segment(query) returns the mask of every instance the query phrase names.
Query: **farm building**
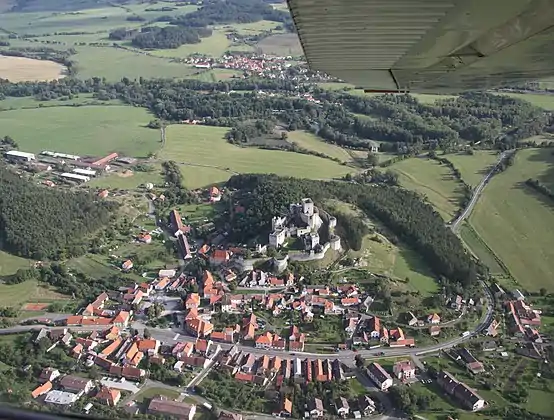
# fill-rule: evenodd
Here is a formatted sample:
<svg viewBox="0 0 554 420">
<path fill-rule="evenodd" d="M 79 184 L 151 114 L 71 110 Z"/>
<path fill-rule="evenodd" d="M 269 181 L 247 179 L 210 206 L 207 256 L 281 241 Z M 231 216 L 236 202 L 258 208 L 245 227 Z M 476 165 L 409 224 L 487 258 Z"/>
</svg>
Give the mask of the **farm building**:
<svg viewBox="0 0 554 420">
<path fill-rule="evenodd" d="M 35 154 L 24 152 L 13 150 L 14 151 L 9 151 L 5 153 L 5 157 L 10 160 L 17 161 L 24 161 L 28 162 L 31 161 L 36 160 Z"/>
<path fill-rule="evenodd" d="M 60 177 L 70 180 L 81 182 L 86 182 L 90 181 L 90 177 L 73 173 L 63 173 L 59 175 L 61 176 Z"/>
<path fill-rule="evenodd" d="M 97 173 L 95 170 L 78 168 L 74 168 L 72 172 L 77 174 L 86 176 L 91 177 L 95 177 Z"/>
<path fill-rule="evenodd" d="M 115 159 L 117 159 L 119 155 L 116 153 L 111 153 L 111 154 L 92 163 L 92 165 L 97 166 L 103 166 L 107 164 Z"/>
<path fill-rule="evenodd" d="M 79 156 L 73 155 L 55 152 L 48 151 L 44 151 L 40 154 L 56 158 L 66 159 L 71 160 L 78 161 L 82 158 Z"/>
</svg>

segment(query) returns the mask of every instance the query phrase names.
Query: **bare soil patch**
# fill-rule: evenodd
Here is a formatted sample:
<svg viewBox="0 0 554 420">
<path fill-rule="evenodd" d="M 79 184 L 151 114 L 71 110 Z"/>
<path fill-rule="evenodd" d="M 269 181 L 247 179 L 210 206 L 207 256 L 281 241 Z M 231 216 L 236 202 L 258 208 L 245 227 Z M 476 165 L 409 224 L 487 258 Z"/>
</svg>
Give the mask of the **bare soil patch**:
<svg viewBox="0 0 554 420">
<path fill-rule="evenodd" d="M 65 77 L 65 67 L 58 63 L 46 60 L 39 60 L 22 57 L 0 56 L 0 78 L 9 80 L 13 82 L 32 81 L 47 81 L 56 80 Z"/>
</svg>

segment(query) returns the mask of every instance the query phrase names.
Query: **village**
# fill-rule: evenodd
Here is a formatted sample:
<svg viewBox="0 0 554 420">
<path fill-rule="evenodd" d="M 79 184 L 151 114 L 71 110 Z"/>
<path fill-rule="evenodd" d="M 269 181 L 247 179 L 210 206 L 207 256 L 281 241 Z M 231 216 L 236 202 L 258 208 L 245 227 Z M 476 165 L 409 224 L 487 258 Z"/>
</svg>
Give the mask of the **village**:
<svg viewBox="0 0 554 420">
<path fill-rule="evenodd" d="M 41 403 L 68 406 L 85 396 L 95 403 L 124 407 L 125 411 L 167 415 L 190 419 L 200 410 L 211 410 L 211 405 L 193 397 L 196 389 L 215 371 L 234 381 L 272 391 L 272 414 L 282 417 L 294 416 L 291 384 L 361 382 L 367 392 L 355 398 L 343 396 L 333 402 L 317 398 L 307 404 L 302 416 L 311 418 L 334 417 L 359 418 L 387 411 L 388 394 L 396 385 L 433 384 L 464 410 L 475 411 L 488 407 L 487 401 L 473 388 L 448 370 L 432 368 L 420 361 L 417 340 L 404 331 L 418 328 L 437 342 L 429 349 L 475 377 L 492 374 L 487 368 L 493 360 L 510 358 L 507 348 L 497 344 L 500 337 L 513 337 L 516 354 L 542 361 L 549 338 L 540 333 L 540 310 L 533 308 L 519 291 L 507 292 L 496 284 L 489 293 L 505 310 L 505 320 L 487 319 L 472 330 L 463 332 L 456 338 L 441 343 L 441 330 L 472 312 L 482 298 L 466 299 L 459 295 L 445 297 L 441 313 L 450 315 L 446 322 L 437 311 L 418 316 L 409 310 L 405 314 L 405 323 L 396 324 L 371 312 L 374 297 L 354 282 L 320 285 L 306 284 L 303 277 L 285 269 L 287 265 L 267 255 L 269 249 L 282 249 L 297 241 L 301 247 L 297 252 L 309 258 L 336 244 L 340 249 L 340 238 L 334 234 L 335 217 L 318 210 L 309 197 L 298 203 L 291 203 L 288 214 L 268 220 L 271 230 L 266 244 L 255 245 L 248 259 L 244 248 L 199 240 L 176 208 L 169 212 L 166 223 L 156 228 L 158 232 L 141 231 L 135 238 L 147 247 L 161 230 L 174 242 L 184 263 L 200 260 L 205 267 L 199 277 L 180 267 L 160 269 L 155 279 L 104 292 L 76 313 L 61 319 L 36 319 L 43 326 L 34 339 L 36 343 L 44 338 L 64 352 L 85 368 L 97 367 L 102 373 L 102 379 L 96 381 L 63 374 L 54 365 L 44 369 L 32 396 Z M 154 398 L 145 406 L 132 398 L 152 377 L 153 366 L 180 378 L 179 398 L 173 400 L 161 395 Z M 326 351 L 315 351 L 311 339 L 317 332 L 313 327 L 318 322 L 341 325 L 340 342 L 327 342 Z M 220 202 L 226 192 L 214 186 L 203 192 L 207 203 L 213 205 Z M 478 350 L 487 360 L 479 360 L 464 342 L 479 337 Z M 119 268 L 124 272 L 133 270 L 133 260 L 122 259 Z M 222 411 L 220 419 L 240 419 L 240 414 Z M 255 268 L 253 258 L 269 262 L 268 269 Z M 164 329 L 154 322 L 160 317 L 172 320 Z M 318 234 L 322 231 L 329 242 L 320 245 Z M 383 363 L 392 356 L 393 363 Z"/>
</svg>

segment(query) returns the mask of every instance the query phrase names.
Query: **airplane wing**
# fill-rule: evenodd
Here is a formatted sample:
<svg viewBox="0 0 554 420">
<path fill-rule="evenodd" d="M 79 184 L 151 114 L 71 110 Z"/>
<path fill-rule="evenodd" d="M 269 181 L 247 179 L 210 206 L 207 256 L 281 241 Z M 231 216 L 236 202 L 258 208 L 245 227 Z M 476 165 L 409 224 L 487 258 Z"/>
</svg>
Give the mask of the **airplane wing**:
<svg viewBox="0 0 554 420">
<path fill-rule="evenodd" d="M 453 93 L 468 90 L 483 89 L 554 76 L 554 1 L 550 0 L 287 0 L 306 58 L 310 67 L 372 91 L 439 93 Z"/>
</svg>

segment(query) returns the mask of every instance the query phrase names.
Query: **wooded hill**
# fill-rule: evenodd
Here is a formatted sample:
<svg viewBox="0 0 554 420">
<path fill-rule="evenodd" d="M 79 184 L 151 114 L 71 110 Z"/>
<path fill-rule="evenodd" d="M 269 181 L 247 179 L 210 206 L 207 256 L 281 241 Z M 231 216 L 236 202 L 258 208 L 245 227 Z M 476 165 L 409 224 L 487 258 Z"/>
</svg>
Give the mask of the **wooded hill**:
<svg viewBox="0 0 554 420">
<path fill-rule="evenodd" d="M 111 212 L 116 206 L 111 202 L 98 202 L 93 194 L 71 192 L 55 189 L 50 189 L 36 185 L 21 177 L 4 167 L 0 167 L 0 237 L 2 248 L 14 254 L 39 260 L 81 255 L 87 250 L 85 246 L 88 235 L 107 223 L 110 219 Z"/>
<path fill-rule="evenodd" d="M 437 275 L 466 286 L 472 284 L 476 279 L 478 272 L 483 272 L 483 267 L 477 265 L 465 250 L 459 238 L 446 227 L 443 220 L 438 213 L 415 193 L 398 187 L 381 184 L 365 185 L 343 182 L 326 182 L 291 178 L 272 175 L 235 175 L 228 181 L 227 186 L 239 190 L 236 196 L 237 200 L 247 210 L 242 214 L 236 214 L 230 221 L 232 226 L 231 237 L 238 242 L 245 242 L 257 236 L 260 232 L 267 231 L 272 217 L 283 212 L 290 203 L 299 202 L 302 197 L 311 197 L 317 204 L 329 199 L 334 199 L 349 203 L 355 204 L 372 218 L 378 220 L 397 237 L 392 240 L 399 239 L 417 252 Z M 356 238 L 356 231 L 348 229 L 349 234 L 354 236 L 345 239 L 350 242 L 359 242 L 361 238 Z"/>
</svg>

